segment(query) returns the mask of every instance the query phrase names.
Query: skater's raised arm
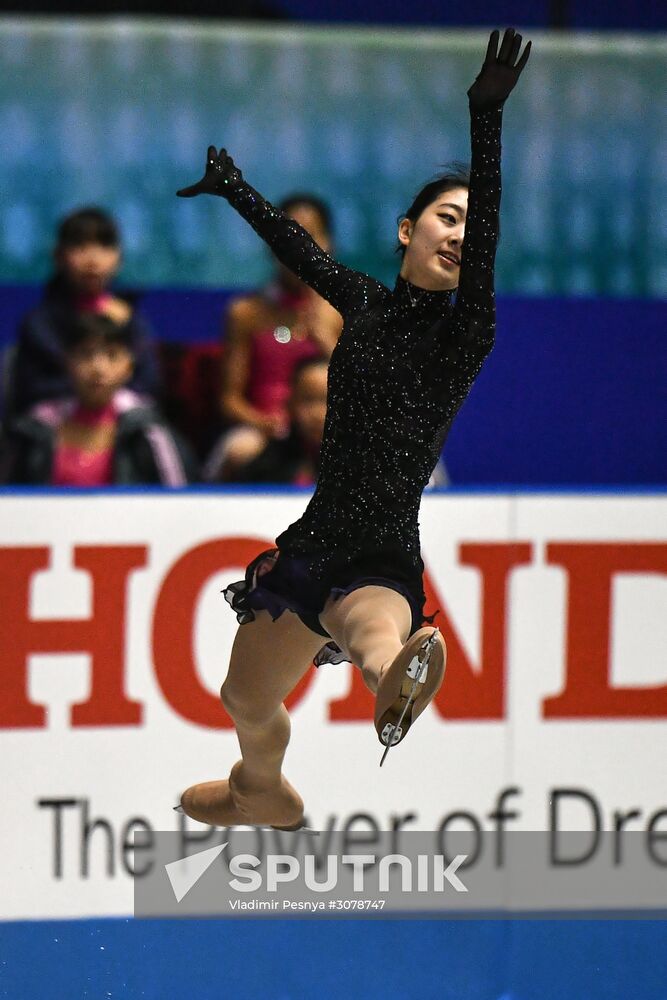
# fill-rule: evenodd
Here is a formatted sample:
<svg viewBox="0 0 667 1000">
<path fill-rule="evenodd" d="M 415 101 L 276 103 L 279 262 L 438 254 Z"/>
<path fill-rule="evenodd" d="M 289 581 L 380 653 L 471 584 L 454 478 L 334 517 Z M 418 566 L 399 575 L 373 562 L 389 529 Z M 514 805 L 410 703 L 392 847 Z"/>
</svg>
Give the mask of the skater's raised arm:
<svg viewBox="0 0 667 1000">
<path fill-rule="evenodd" d="M 328 254 L 316 243 L 305 229 L 265 199 L 244 180 L 241 172 L 223 147 L 219 152 L 211 145 L 208 150 L 205 174 L 199 182 L 176 193 L 181 197 L 191 197 L 201 193 L 223 196 L 269 246 L 279 260 L 298 277 L 334 306 L 343 315 L 364 308 L 368 302 L 384 290 L 381 284 L 368 276 L 344 266 Z"/>
<path fill-rule="evenodd" d="M 503 105 L 516 83 L 529 57 L 531 45 L 529 40 L 519 60 L 522 38 L 512 29 L 507 29 L 498 52 L 499 31 L 492 31 L 482 69 L 468 92 L 471 121 L 471 166 L 467 216 L 462 253 L 459 283 L 453 317 L 453 338 L 458 346 L 486 353 L 492 348 L 495 334 L 494 266 L 498 234 L 501 187 L 501 130 Z"/>
</svg>

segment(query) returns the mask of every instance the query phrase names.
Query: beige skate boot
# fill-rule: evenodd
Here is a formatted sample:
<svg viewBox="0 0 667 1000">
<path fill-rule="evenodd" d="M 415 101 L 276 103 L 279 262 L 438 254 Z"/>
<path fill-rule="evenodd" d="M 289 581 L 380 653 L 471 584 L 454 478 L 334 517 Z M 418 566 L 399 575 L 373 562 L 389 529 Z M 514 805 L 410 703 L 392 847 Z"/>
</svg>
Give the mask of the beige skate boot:
<svg viewBox="0 0 667 1000">
<path fill-rule="evenodd" d="M 378 685 L 375 710 L 375 727 L 380 741 L 386 748 L 380 764 L 383 764 L 389 749 L 404 739 L 411 726 L 436 695 L 444 679 L 446 659 L 446 645 L 438 628 L 423 627 L 412 635 L 389 666 L 382 671 Z"/>
<path fill-rule="evenodd" d="M 193 819 L 214 826 L 224 827 L 246 825 L 271 826 L 280 830 L 297 830 L 304 826 L 304 807 L 302 799 L 288 781 L 281 774 L 280 783 L 269 789 L 254 790 L 243 784 L 242 759 L 233 766 L 228 780 L 210 781 L 191 786 L 182 794 L 180 805 L 175 808 Z"/>
</svg>

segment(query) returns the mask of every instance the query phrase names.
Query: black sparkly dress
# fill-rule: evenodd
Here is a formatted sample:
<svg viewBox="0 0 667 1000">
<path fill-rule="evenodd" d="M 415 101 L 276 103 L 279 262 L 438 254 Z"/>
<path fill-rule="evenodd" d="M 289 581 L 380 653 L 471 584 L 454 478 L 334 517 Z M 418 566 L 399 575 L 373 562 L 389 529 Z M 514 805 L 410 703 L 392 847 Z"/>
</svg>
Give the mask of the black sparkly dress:
<svg viewBox="0 0 667 1000">
<path fill-rule="evenodd" d="M 425 617 L 418 515 L 422 493 L 438 460 L 449 427 L 493 345 L 495 326 L 494 271 L 500 197 L 500 142 L 502 111 L 502 107 L 471 113 L 471 178 L 459 286 L 455 293 L 425 291 L 398 277 L 393 290 L 368 276 L 345 267 L 324 252 L 298 224 L 281 213 L 241 179 L 224 194 L 288 268 L 334 306 L 344 318 L 344 329 L 331 357 L 328 373 L 327 410 L 316 489 L 302 516 L 275 539 L 275 547 L 258 555 L 247 568 L 244 580 L 229 585 L 223 593 L 242 624 L 254 618 L 253 609 L 266 608 L 274 620 L 288 608 L 315 632 L 331 639 L 317 618 L 331 592 L 342 594 L 372 582 L 395 589 L 406 597 L 412 609 L 412 633 L 435 616 Z M 335 643 L 327 642 L 314 663 L 339 662 L 346 658 Z"/>
</svg>

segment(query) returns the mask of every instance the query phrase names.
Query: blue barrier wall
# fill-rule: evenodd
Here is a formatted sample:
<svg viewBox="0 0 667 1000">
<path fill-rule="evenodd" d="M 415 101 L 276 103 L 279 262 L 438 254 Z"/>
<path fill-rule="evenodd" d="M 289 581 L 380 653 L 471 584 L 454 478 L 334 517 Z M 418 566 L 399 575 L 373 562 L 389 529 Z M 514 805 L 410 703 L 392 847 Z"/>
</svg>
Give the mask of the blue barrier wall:
<svg viewBox="0 0 667 1000">
<path fill-rule="evenodd" d="M 498 327 L 496 346 L 454 425 L 444 452 L 452 483 L 466 485 L 504 484 L 551 485 L 601 484 L 644 485 L 667 483 L 667 393 L 663 390 L 667 368 L 667 303 L 653 300 L 531 299 L 500 298 L 497 305 Z M 147 293 L 139 301 L 161 339 L 191 341 L 214 340 L 220 333 L 221 316 L 230 292 L 160 290 Z M 4 287 L 0 345 L 11 343 L 20 314 L 39 298 L 35 287 Z"/>
<path fill-rule="evenodd" d="M 157 1000 L 179 997 L 206 1000 L 308 1000 L 315 997 L 351 1000 L 384 1000 L 393 994 L 411 1000 L 641 1000 L 664 1000 L 667 995 L 667 923 L 646 921 L 351 921 L 160 921 L 107 920 L 0 923 L 3 963 L 0 991 L 13 1000 L 71 1000 L 82 997 Z"/>
</svg>

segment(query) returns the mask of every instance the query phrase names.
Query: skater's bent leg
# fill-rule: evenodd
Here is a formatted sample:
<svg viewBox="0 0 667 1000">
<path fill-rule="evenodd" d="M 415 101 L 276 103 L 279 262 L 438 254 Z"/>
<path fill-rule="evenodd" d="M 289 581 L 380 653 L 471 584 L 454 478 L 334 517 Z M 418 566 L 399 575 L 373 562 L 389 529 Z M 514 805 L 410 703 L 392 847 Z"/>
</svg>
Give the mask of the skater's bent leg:
<svg viewBox="0 0 667 1000">
<path fill-rule="evenodd" d="M 305 626 L 296 615 L 286 610 L 274 623 L 266 610 L 256 611 L 256 619 L 239 627 L 233 645 L 229 670 L 221 691 L 222 702 L 235 723 L 243 758 L 243 780 L 247 787 L 263 788 L 275 783 L 279 776 L 290 733 L 290 722 L 283 701 L 310 666 L 314 657 L 326 640 Z"/>
<path fill-rule="evenodd" d="M 391 663 L 403 646 L 410 632 L 412 621 L 412 614 L 408 600 L 392 588 L 368 584 L 338 598 L 330 597 L 319 617 L 322 624 L 335 641 L 361 670 L 366 685 L 374 694 L 377 690 L 378 681 L 384 667 Z"/>
</svg>

